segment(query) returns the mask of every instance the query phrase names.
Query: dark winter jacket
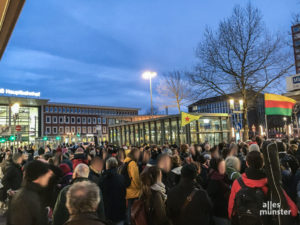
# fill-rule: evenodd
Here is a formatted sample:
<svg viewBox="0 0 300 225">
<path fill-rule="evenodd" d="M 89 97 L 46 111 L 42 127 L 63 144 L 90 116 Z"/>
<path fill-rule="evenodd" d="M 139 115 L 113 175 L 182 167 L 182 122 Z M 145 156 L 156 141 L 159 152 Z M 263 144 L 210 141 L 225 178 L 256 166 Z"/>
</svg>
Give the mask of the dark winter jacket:
<svg viewBox="0 0 300 225">
<path fill-rule="evenodd" d="M 213 215 L 217 217 L 226 218 L 228 217 L 227 211 L 229 195 L 230 195 L 230 189 L 229 182 L 225 175 L 223 175 L 219 174 L 216 170 L 212 170 L 211 172 L 210 170 L 207 188 L 208 195 L 209 195 L 213 203 Z"/>
<path fill-rule="evenodd" d="M 96 213 L 83 213 L 85 214 L 74 215 L 70 216 L 70 219 L 63 225 L 104 225 L 104 223 L 98 218 Z"/>
<path fill-rule="evenodd" d="M 14 195 L 10 204 L 7 216 L 7 225 L 48 225 L 47 211 L 45 205 L 42 201 L 41 193 L 43 192 L 43 188 L 37 184 L 30 182 L 26 184 Z"/>
<path fill-rule="evenodd" d="M 68 211 L 66 207 L 66 195 L 71 185 L 69 185 L 62 189 L 59 194 L 53 211 L 53 225 L 62 225 L 69 219 L 69 215 Z M 104 205 L 102 200 L 101 200 L 98 207 L 97 212 L 100 219 L 105 219 L 104 209 Z M 71 183 L 74 183 L 89 180 L 86 178 L 77 178 Z M 101 189 L 100 191 L 100 199 L 103 199 Z"/>
<path fill-rule="evenodd" d="M 116 169 L 111 169 L 105 171 L 102 177 L 102 179 L 100 183 L 100 187 L 102 192 L 105 212 L 106 218 L 114 222 L 118 222 L 125 219 L 126 209 L 126 190 L 125 181 L 123 176 L 118 174 Z"/>
<path fill-rule="evenodd" d="M 168 217 L 169 217 L 174 225 L 198 225 L 200 220 L 202 225 L 208 225 L 210 221 L 210 218 L 212 210 L 212 204 L 210 199 L 206 191 L 200 188 L 193 197 L 192 201 L 188 204 L 184 210 L 182 210 L 182 207 L 188 197 L 196 187 L 195 183 L 193 181 L 185 179 L 181 179 L 180 183 L 168 192 L 168 195 L 166 203 L 166 209 Z"/>
<path fill-rule="evenodd" d="M 98 185 L 99 185 L 101 178 L 101 173 L 99 173 L 95 172 L 90 166 L 90 171 L 88 179 L 93 182 L 97 184 Z"/>
<path fill-rule="evenodd" d="M 22 180 L 23 176 L 21 166 L 12 162 L 11 163 L 10 162 L 5 170 L 4 176 L 2 180 L 2 183 L 3 187 L 0 191 L 1 195 L 1 199 L 2 201 L 6 199 L 7 197 L 7 192 L 9 189 L 16 190 L 20 188 L 22 183 Z"/>
</svg>

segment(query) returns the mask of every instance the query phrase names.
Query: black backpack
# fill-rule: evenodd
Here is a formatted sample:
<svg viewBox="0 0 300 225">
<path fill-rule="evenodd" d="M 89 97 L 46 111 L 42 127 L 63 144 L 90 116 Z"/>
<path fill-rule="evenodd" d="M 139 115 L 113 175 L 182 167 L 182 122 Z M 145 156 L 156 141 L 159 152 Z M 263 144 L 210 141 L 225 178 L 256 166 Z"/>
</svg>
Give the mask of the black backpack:
<svg viewBox="0 0 300 225">
<path fill-rule="evenodd" d="M 235 225 L 239 224 L 240 225 L 262 225 L 267 224 L 265 216 L 261 216 L 260 214 L 260 210 L 264 210 L 263 205 L 267 200 L 267 198 L 261 188 L 255 188 L 247 187 L 244 183 L 242 177 L 241 177 L 236 180 L 240 183 L 241 188 L 237 193 L 235 197 L 233 213 L 232 220 L 232 224 Z"/>
<path fill-rule="evenodd" d="M 121 166 L 120 167 L 118 173 L 124 177 L 125 183 L 125 187 L 128 188 L 131 184 L 131 179 L 128 172 L 128 168 L 129 164 L 133 161 L 131 160 L 125 163 Z"/>
</svg>

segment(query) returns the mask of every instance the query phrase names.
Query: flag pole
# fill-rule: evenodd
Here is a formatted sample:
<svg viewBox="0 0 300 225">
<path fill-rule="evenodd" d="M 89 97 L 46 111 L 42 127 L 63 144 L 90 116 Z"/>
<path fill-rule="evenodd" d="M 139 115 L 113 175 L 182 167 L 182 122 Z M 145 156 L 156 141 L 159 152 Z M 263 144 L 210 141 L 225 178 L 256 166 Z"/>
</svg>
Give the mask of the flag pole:
<svg viewBox="0 0 300 225">
<path fill-rule="evenodd" d="M 268 127 L 267 116 L 265 113 L 265 120 L 266 132 L 266 136 L 267 140 L 269 135 L 268 134 Z"/>
</svg>

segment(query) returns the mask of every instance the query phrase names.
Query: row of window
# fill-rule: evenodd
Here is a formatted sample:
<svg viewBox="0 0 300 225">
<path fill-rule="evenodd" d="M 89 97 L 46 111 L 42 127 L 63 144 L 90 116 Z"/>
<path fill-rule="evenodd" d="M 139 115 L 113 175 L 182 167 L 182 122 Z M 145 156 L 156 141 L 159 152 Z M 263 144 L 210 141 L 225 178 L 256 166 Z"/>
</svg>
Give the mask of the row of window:
<svg viewBox="0 0 300 225">
<path fill-rule="evenodd" d="M 51 123 L 56 124 L 70 124 L 68 123 L 75 124 L 106 124 L 106 118 L 86 117 L 76 117 L 62 116 L 56 117 L 58 116 L 46 116 L 46 123 L 49 124 Z"/>
<path fill-rule="evenodd" d="M 44 112 L 57 113 L 62 113 L 81 114 L 85 114 L 104 115 L 137 115 L 137 112 L 133 111 L 125 111 L 107 110 L 94 109 L 80 108 L 75 108 L 63 107 L 59 107 L 45 106 L 44 108 Z"/>
<path fill-rule="evenodd" d="M 79 126 L 75 127 L 46 127 L 45 131 L 45 135 L 58 134 L 62 135 L 65 134 L 71 133 L 76 134 L 95 134 L 99 131 L 97 131 L 97 127 L 93 126 L 95 127 L 88 126 L 90 127 L 82 127 Z M 107 128 L 108 127 L 104 126 L 102 128 L 102 133 L 106 134 L 107 130 Z"/>
</svg>

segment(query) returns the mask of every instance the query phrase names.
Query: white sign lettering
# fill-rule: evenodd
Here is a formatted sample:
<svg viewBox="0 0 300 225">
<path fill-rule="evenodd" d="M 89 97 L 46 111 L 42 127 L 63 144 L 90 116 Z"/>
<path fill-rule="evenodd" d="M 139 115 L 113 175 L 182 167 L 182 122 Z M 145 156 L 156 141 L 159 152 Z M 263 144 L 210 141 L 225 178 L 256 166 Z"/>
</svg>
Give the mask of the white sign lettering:
<svg viewBox="0 0 300 225">
<path fill-rule="evenodd" d="M 40 92 L 22 91 L 24 90 L 15 90 L 0 88 L 0 94 L 14 95 L 17 96 L 25 96 L 40 97 Z"/>
</svg>

